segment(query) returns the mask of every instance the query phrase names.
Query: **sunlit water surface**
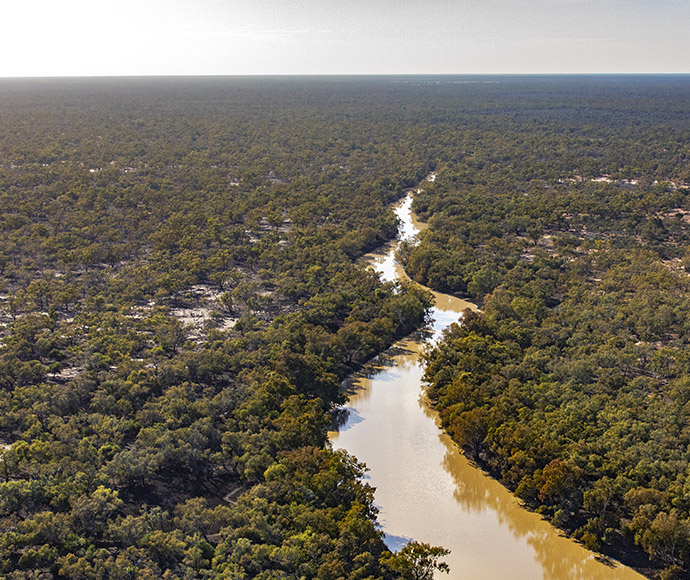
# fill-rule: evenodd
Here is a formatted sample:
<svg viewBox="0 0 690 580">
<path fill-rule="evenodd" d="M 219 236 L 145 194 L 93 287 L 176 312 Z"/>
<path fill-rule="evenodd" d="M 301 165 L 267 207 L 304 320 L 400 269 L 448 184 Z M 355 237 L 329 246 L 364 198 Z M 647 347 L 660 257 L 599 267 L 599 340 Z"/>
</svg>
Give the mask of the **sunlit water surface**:
<svg viewBox="0 0 690 580">
<path fill-rule="evenodd" d="M 450 575 L 439 575 L 444 578 L 474 580 L 641 580 L 643 576 L 619 564 L 606 565 L 577 543 L 560 535 L 555 529 L 536 514 L 525 510 L 507 489 L 475 467 L 459 452 L 457 446 L 439 428 L 436 413 L 424 401 L 419 350 L 426 341 L 437 339 L 443 329 L 460 318 L 465 308 L 476 308 L 472 304 L 451 296 L 434 293 L 436 300 L 429 332 L 402 340 L 372 363 L 362 377 L 353 379 L 348 386 L 353 392 L 348 403 L 349 418 L 339 431 L 329 434 L 334 448 L 343 448 L 367 464 L 369 483 L 376 488 L 375 501 L 380 510 L 379 517 L 390 549 L 398 549 L 411 539 L 445 547 L 452 552 L 445 560 L 451 567 Z M 407 277 L 395 260 L 396 241 L 381 253 L 368 256 L 368 261 L 386 281 Z M 415 221 L 410 211 L 412 194 L 395 208 L 402 225 L 398 240 L 413 240 L 422 225 Z"/>
</svg>

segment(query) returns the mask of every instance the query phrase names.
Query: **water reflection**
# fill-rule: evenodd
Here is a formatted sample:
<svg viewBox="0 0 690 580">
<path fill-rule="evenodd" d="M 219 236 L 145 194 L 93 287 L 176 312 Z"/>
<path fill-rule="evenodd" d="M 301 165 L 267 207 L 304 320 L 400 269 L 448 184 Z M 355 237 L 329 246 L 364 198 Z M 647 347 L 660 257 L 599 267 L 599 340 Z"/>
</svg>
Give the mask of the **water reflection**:
<svg viewBox="0 0 690 580">
<path fill-rule="evenodd" d="M 358 413 L 356 409 L 352 407 L 346 407 L 336 414 L 333 421 L 333 428 L 341 432 L 348 430 L 364 420 L 360 413 Z"/>
<path fill-rule="evenodd" d="M 408 543 L 414 539 L 406 536 L 397 536 L 390 534 L 385 534 L 385 542 L 389 549 L 393 551 L 398 551 L 404 547 Z"/>
<path fill-rule="evenodd" d="M 625 568 L 621 567 L 614 561 L 597 558 L 572 541 L 562 536 L 536 514 L 515 506 L 517 502 L 498 482 L 489 478 L 464 457 L 447 435 L 441 434 L 438 438 L 447 451 L 442 466 L 453 477 L 455 484 L 454 499 L 465 510 L 480 514 L 488 510 L 496 514 L 499 525 L 507 527 L 511 532 L 516 540 L 526 539 L 526 543 L 534 550 L 536 560 L 541 564 L 544 580 L 589 580 L 593 578 L 606 578 L 610 580 L 632 578 L 638 575 Z M 430 415 L 434 412 L 425 405 L 426 413 Z"/>
</svg>

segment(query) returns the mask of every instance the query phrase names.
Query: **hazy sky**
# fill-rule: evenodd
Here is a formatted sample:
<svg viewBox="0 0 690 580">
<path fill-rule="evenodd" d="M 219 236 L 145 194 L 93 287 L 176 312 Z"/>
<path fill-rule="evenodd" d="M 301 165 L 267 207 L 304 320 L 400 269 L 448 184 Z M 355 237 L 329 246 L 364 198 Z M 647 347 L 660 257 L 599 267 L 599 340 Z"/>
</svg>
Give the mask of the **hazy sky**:
<svg viewBox="0 0 690 580">
<path fill-rule="evenodd" d="M 138 0 L 0 0 L 0 76 L 236 74 L 523 73 L 690 72 L 690 0 Z"/>
</svg>

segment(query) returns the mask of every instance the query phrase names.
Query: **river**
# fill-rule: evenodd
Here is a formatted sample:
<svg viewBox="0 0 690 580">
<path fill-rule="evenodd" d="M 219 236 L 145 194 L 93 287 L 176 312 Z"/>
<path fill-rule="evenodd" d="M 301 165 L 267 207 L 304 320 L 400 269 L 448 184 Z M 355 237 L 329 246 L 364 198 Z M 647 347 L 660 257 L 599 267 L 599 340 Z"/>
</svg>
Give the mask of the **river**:
<svg viewBox="0 0 690 580">
<path fill-rule="evenodd" d="M 437 577 L 461 580 L 643 580 L 643 576 L 615 562 L 603 563 L 579 544 L 563 536 L 540 516 L 523 508 L 511 493 L 468 461 L 448 436 L 440 429 L 436 412 L 425 403 L 419 351 L 428 340 L 436 340 L 444 328 L 458 320 L 465 308 L 476 308 L 470 302 L 435 292 L 435 303 L 428 331 L 402 340 L 370 364 L 362 375 L 351 380 L 347 388 L 352 392 L 346 408 L 349 413 L 346 423 L 338 431 L 328 434 L 334 448 L 343 448 L 366 464 L 368 482 L 376 489 L 375 502 L 380 510 L 379 517 L 389 548 L 397 550 L 411 539 L 445 547 L 452 552 L 445 560 L 451 568 L 450 574 Z M 386 281 L 407 277 L 393 255 L 400 240 L 413 240 L 422 225 L 416 222 L 411 211 L 412 193 L 395 207 L 402 224 L 397 241 L 390 244 L 381 253 L 369 255 L 367 261 Z"/>
</svg>

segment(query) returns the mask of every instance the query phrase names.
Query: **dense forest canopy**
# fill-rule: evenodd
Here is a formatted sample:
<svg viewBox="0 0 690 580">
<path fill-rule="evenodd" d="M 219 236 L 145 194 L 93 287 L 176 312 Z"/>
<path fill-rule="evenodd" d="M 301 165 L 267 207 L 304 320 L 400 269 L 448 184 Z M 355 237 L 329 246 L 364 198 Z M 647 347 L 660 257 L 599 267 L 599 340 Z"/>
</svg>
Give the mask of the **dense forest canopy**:
<svg viewBox="0 0 690 580">
<path fill-rule="evenodd" d="M 354 264 L 356 257 L 395 235 L 397 225 L 388 205 L 430 171 L 422 144 L 410 149 L 405 125 L 385 123 L 375 104 L 361 109 L 335 90 L 322 94 L 298 83 L 178 80 L 8 81 L 1 84 L 0 162 L 2 333 L 0 364 L 2 454 L 0 572 L 6 578 L 160 578 L 397 577 L 396 558 L 388 553 L 377 528 L 371 490 L 359 480 L 363 469 L 351 458 L 326 447 L 327 414 L 343 399 L 338 386 L 349 371 L 422 323 L 430 300 L 424 291 L 381 284 L 375 275 Z"/>
<path fill-rule="evenodd" d="M 328 418 L 343 398 L 338 385 L 349 372 L 424 322 L 430 297 L 416 286 L 383 284 L 355 260 L 397 233 L 390 204 L 434 170 L 437 181 L 415 197 L 415 211 L 430 224 L 417 247 L 404 247 L 400 254 L 412 278 L 440 290 L 471 294 L 483 307 L 427 356 L 430 393 L 454 438 L 523 497 L 594 548 L 614 550 L 637 545 L 671 576 L 687 565 L 690 509 L 686 498 L 688 403 L 686 332 L 690 156 L 690 78 L 623 77 L 479 77 L 51 79 L 0 80 L 0 574 L 8 578 L 412 578 L 411 561 L 444 553 L 419 544 L 392 556 L 385 547 L 361 464 L 326 445 Z"/>
</svg>

